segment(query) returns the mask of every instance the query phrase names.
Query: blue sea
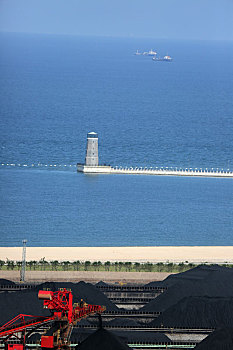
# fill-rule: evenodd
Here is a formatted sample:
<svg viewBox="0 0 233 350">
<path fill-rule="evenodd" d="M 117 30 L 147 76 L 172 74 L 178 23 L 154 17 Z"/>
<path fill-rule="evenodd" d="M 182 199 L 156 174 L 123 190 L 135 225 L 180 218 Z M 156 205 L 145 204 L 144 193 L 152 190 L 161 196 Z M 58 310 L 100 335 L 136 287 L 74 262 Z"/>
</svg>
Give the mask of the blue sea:
<svg viewBox="0 0 233 350">
<path fill-rule="evenodd" d="M 0 206 L 1 219 L 0 234 L 0 246 L 20 246 L 22 239 L 27 238 L 29 246 L 132 246 L 233 245 L 233 179 L 142 176 L 124 175 L 85 175 L 76 172 L 75 163 L 84 161 L 87 131 L 96 131 L 99 136 L 99 152 L 100 162 L 117 166 L 125 166 L 229 169 L 233 172 L 233 42 L 221 41 L 176 41 L 149 39 L 38 35 L 6 33 L 0 35 L 1 52 L 0 65 L 1 93 L 1 118 L 0 133 L 1 137 L 0 172 L 1 197 Z M 171 62 L 154 62 L 151 57 L 133 55 L 136 50 L 148 51 L 152 48 L 162 56 L 168 54 L 175 59 Z"/>
</svg>

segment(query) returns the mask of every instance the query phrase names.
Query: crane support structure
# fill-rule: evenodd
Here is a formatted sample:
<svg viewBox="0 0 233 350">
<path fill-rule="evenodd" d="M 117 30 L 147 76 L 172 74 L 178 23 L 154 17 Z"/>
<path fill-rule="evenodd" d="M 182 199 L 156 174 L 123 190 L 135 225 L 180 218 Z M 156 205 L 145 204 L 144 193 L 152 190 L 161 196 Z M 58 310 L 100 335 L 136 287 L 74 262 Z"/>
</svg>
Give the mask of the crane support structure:
<svg viewBox="0 0 233 350">
<path fill-rule="evenodd" d="M 0 337 L 5 342 L 7 350 L 12 349 L 12 344 L 7 343 L 9 339 L 15 337 L 17 340 L 15 349 L 24 350 L 26 341 L 26 333 L 39 326 L 49 324 L 52 330 L 52 335 L 42 335 L 41 340 L 41 348 L 62 349 L 69 349 L 70 345 L 69 341 L 73 327 L 81 319 L 91 314 L 100 313 L 104 312 L 106 308 L 104 306 L 88 304 L 82 301 L 78 304 L 73 304 L 73 297 L 72 292 L 65 289 L 54 292 L 41 290 L 38 292 L 38 298 L 44 301 L 43 306 L 51 312 L 51 316 L 37 316 L 20 314 L 8 322 L 0 328 Z"/>
<path fill-rule="evenodd" d="M 27 240 L 25 239 L 22 241 L 23 245 L 22 260 L 22 264 L 20 274 L 20 281 L 23 282 L 25 281 L 25 277 L 26 265 L 26 246 Z"/>
<path fill-rule="evenodd" d="M 13 334 L 21 332 L 26 329 L 30 327 L 36 326 L 42 324 L 48 323 L 54 321 L 55 317 L 54 316 L 48 317 L 38 316 L 36 317 L 31 315 L 19 314 L 19 315 L 15 317 L 15 318 L 8 322 L 0 328 L 0 338 L 2 338 L 8 336 L 12 336 Z"/>
</svg>

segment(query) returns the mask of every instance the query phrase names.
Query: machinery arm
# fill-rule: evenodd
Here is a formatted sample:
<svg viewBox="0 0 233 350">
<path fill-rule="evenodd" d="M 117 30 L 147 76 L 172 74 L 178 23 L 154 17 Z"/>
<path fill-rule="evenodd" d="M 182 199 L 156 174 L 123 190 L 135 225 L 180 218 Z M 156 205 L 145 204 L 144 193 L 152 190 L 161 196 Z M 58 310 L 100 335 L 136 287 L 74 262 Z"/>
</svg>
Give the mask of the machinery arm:
<svg viewBox="0 0 233 350">
<path fill-rule="evenodd" d="M 38 298 L 44 300 L 44 308 L 50 309 L 57 318 L 60 319 L 66 317 L 69 323 L 72 324 L 79 319 L 91 314 L 96 313 L 101 313 L 105 311 L 105 307 L 98 305 L 94 305 L 88 304 L 84 302 L 80 305 L 74 308 L 73 305 L 73 296 L 71 291 L 63 290 L 55 292 L 49 291 L 39 291 Z"/>
<path fill-rule="evenodd" d="M 53 323 L 56 329 L 52 336 L 41 336 L 41 348 L 62 349 L 63 344 L 67 348 L 72 330 L 73 326 L 81 319 L 91 314 L 97 313 L 101 313 L 105 311 L 105 307 L 98 305 L 91 305 L 82 301 L 78 306 L 73 306 L 73 297 L 72 292 L 65 289 L 54 292 L 41 290 L 38 294 L 38 298 L 44 300 L 44 308 L 51 310 L 51 316 L 36 316 L 21 314 L 12 319 L 0 328 L 0 338 L 2 338 L 6 341 L 12 336 L 18 337 L 18 334 L 24 332 L 23 349 L 25 344 L 25 333 L 28 328 L 32 328 L 49 323 Z"/>
<path fill-rule="evenodd" d="M 103 306 L 97 305 L 93 305 L 87 304 L 82 307 L 78 306 L 73 310 L 73 322 L 76 323 L 81 319 L 87 316 L 92 314 L 99 313 L 99 314 L 105 311 L 107 309 Z"/>
<path fill-rule="evenodd" d="M 14 334 L 22 331 L 30 327 L 33 327 L 37 325 L 40 325 L 54 321 L 55 318 L 54 315 L 45 317 L 41 316 L 37 316 L 37 317 L 30 315 L 20 314 L 8 322 L 0 328 L 0 337 L 10 336 Z"/>
</svg>

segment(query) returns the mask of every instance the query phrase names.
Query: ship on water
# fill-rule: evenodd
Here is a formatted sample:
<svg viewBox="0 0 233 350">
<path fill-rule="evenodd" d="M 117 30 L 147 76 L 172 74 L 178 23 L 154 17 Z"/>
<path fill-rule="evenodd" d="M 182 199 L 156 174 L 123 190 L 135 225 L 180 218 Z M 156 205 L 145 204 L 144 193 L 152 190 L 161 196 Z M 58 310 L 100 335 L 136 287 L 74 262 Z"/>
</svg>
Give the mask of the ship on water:
<svg viewBox="0 0 233 350">
<path fill-rule="evenodd" d="M 166 55 L 163 57 L 159 57 L 157 56 L 157 52 L 152 49 L 150 51 L 140 52 L 137 48 L 137 51 L 133 54 L 139 56 L 139 55 L 146 56 L 152 56 L 152 60 L 157 61 L 165 61 L 170 62 L 174 59 L 171 56 L 167 55 Z"/>
<path fill-rule="evenodd" d="M 135 55 L 151 56 L 156 56 L 157 54 L 157 52 L 152 49 L 149 51 L 141 52 L 140 53 L 138 49 L 134 54 Z"/>
<path fill-rule="evenodd" d="M 170 62 L 174 59 L 170 56 L 167 55 L 163 57 L 162 58 L 154 56 L 152 59 L 154 61 L 165 61 Z"/>
<path fill-rule="evenodd" d="M 151 56 L 156 56 L 157 54 L 157 52 L 152 50 L 152 48 L 150 51 L 142 53 L 144 54 L 142 55 Z"/>
</svg>

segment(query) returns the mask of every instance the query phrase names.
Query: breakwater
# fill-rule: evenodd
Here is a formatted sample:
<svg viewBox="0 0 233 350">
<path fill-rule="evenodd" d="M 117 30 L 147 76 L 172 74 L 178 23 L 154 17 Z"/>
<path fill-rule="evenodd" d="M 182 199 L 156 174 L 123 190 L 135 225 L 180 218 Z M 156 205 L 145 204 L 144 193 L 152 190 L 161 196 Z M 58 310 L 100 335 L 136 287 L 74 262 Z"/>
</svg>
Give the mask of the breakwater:
<svg viewBox="0 0 233 350">
<path fill-rule="evenodd" d="M 146 168 L 148 167 L 126 167 L 98 166 L 88 166 L 81 164 L 77 164 L 77 171 L 89 174 L 118 174 L 141 175 L 147 175 L 170 176 L 185 176 L 208 177 L 216 177 L 233 178 L 233 172 L 229 170 L 218 169 L 198 168 L 187 168 L 183 169 L 179 168 L 159 167 L 154 168 L 152 167 Z"/>
<path fill-rule="evenodd" d="M 177 167 L 148 167 L 128 167 L 114 166 L 116 167 L 102 165 L 96 166 L 87 166 L 83 164 L 77 164 L 77 171 L 89 174 L 118 174 L 141 175 L 149 175 L 172 176 L 185 176 L 208 177 L 218 177 L 233 178 L 233 172 L 228 169 L 227 170 L 215 168 L 207 169 L 209 168 L 186 168 L 182 169 Z M 39 163 L 29 164 L 21 163 L 23 164 L 15 163 L 0 163 L 0 167 L 6 167 L 35 168 L 51 168 L 55 169 L 70 168 L 76 167 L 76 164 L 47 164 Z"/>
<path fill-rule="evenodd" d="M 87 135 L 87 139 L 86 154 L 85 163 L 77 163 L 77 171 L 89 174 L 119 174 L 140 175 L 175 176 L 186 176 L 209 177 L 233 177 L 233 172 L 229 168 L 229 161 L 228 164 L 228 169 L 226 170 L 217 168 L 213 168 L 209 169 L 205 167 L 206 168 L 194 168 L 188 167 L 183 169 L 178 167 L 127 167 L 117 166 L 113 167 L 110 165 L 100 165 L 99 162 L 98 139 L 98 134 L 95 132 L 89 132 Z"/>
</svg>

